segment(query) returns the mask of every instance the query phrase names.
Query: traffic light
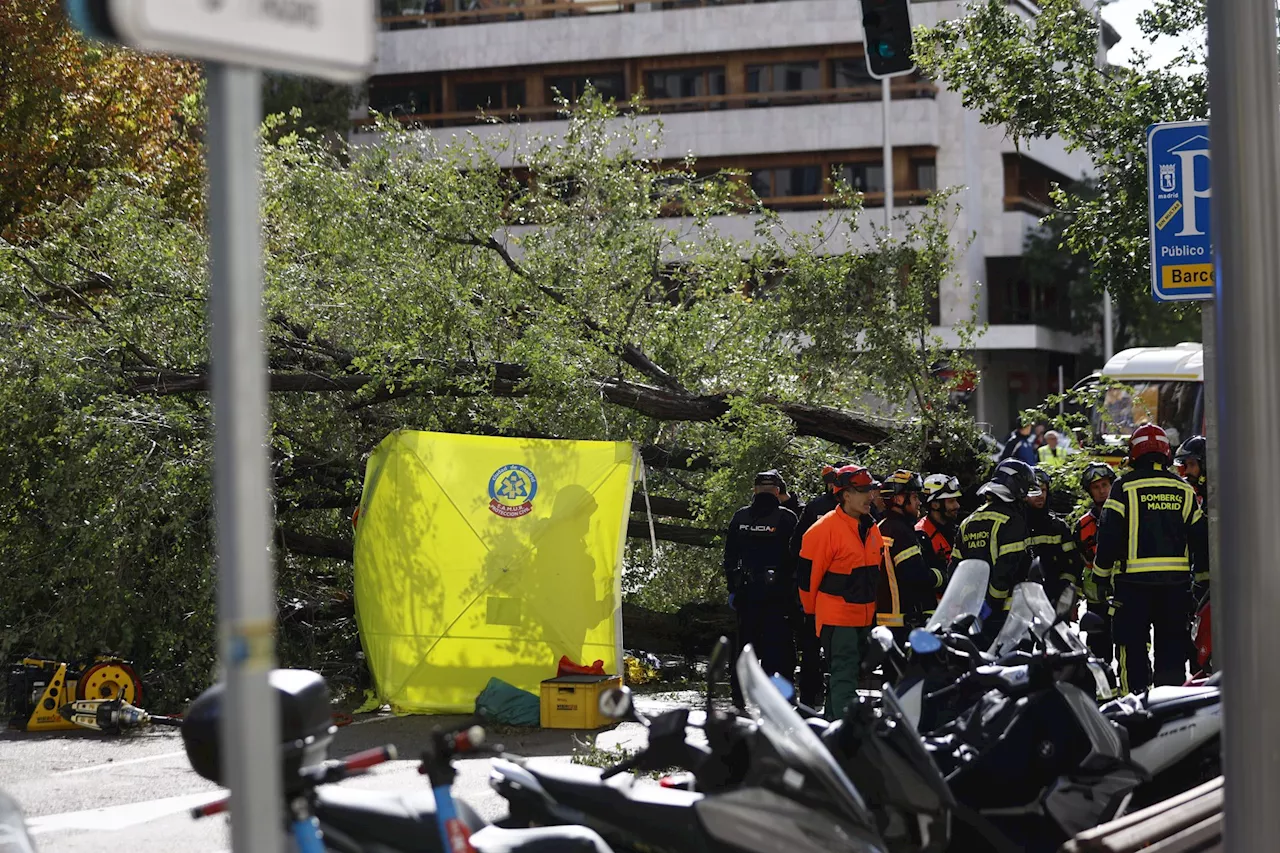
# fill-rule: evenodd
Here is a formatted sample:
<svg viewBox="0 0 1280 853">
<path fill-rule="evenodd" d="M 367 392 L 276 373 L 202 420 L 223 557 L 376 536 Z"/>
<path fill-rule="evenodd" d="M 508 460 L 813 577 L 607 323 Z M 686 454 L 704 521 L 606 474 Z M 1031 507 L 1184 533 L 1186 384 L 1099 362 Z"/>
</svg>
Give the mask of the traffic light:
<svg viewBox="0 0 1280 853">
<path fill-rule="evenodd" d="M 68 18 L 73 26 L 87 37 L 101 41 L 117 41 L 117 35 L 108 8 L 110 0 L 63 0 L 63 5 Z"/>
<path fill-rule="evenodd" d="M 909 8 L 909 0 L 860 0 L 863 14 L 864 44 L 867 66 L 871 76 L 878 79 L 909 74 L 915 69 Z"/>
</svg>

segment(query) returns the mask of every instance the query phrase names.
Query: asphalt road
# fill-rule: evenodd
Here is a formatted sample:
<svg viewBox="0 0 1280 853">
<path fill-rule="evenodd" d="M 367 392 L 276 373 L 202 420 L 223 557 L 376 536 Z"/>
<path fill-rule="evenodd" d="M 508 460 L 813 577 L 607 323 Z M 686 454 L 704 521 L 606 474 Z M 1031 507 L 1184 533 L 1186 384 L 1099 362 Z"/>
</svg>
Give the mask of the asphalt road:
<svg viewBox="0 0 1280 853">
<path fill-rule="evenodd" d="M 115 739 L 90 733 L 40 734 L 0 731 L 0 787 L 18 800 L 28 818 L 28 826 L 41 853 L 101 853 L 124 850 L 130 853 L 211 853 L 230 848 L 227 817 L 192 820 L 189 809 L 221 797 L 223 791 L 190 770 L 178 731 L 162 729 Z M 417 772 L 416 752 L 434 726 L 461 718 L 401 717 L 369 714 L 338 730 L 330 756 L 337 757 L 389 743 L 396 744 L 402 759 L 376 767 L 367 775 L 342 783 L 346 786 L 375 790 L 420 789 L 428 783 Z M 494 734 L 490 739 L 502 742 L 510 752 L 568 762 L 576 746 L 593 742 L 602 749 L 635 748 L 644 743 L 644 731 L 638 724 L 626 724 L 598 733 L 543 731 Z M 458 761 L 459 776 L 453 791 L 491 821 L 505 814 L 505 802 L 488 788 L 488 758 Z M 636 703 L 648 713 L 696 698 L 691 693 L 642 698 Z"/>
</svg>

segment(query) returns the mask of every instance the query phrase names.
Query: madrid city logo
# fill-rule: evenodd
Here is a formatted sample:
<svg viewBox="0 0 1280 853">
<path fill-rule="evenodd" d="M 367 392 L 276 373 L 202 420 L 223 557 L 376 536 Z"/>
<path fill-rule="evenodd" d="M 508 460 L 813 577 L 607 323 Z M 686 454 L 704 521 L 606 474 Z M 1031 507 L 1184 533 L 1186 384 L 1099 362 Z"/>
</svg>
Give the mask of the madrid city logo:
<svg viewBox="0 0 1280 853">
<path fill-rule="evenodd" d="M 490 499 L 489 508 L 494 514 L 507 518 L 517 518 L 525 515 L 532 511 L 532 502 L 537 492 L 538 482 L 533 472 L 526 467 L 518 464 L 510 464 L 497 469 L 490 479 L 488 489 Z"/>
</svg>

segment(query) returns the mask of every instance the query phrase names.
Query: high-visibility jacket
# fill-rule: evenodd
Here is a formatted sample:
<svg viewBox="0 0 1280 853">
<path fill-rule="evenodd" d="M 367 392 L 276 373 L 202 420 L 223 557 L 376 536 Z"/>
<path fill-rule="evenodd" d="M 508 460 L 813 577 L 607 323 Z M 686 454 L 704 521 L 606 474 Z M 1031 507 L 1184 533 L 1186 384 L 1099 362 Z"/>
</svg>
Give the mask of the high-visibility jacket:
<svg viewBox="0 0 1280 853">
<path fill-rule="evenodd" d="M 802 606 L 806 614 L 814 615 L 814 595 L 810 589 L 810 567 L 806 564 L 802 567 L 800 561 L 800 553 L 804 535 L 820 517 L 838 508 L 839 502 L 834 493 L 828 492 L 815 498 L 803 506 L 790 544 L 793 560 L 797 567 L 795 580 Z"/>
<path fill-rule="evenodd" d="M 1046 509 L 1038 510 L 1031 508 L 1026 514 L 1028 524 L 1029 542 L 1034 556 L 1040 558 L 1045 581 L 1055 579 L 1080 587 L 1082 580 L 1082 565 L 1075 540 L 1071 530 L 1063 520 Z"/>
<path fill-rule="evenodd" d="M 1032 555 L 1029 547 L 1027 526 L 1024 517 L 1015 505 L 992 497 L 977 511 L 965 519 L 961 524 L 952 558 L 952 569 L 965 559 L 978 559 L 988 562 L 991 567 L 987 601 L 993 610 L 1007 610 L 1011 605 L 1011 591 L 1016 584 L 1027 579 Z"/>
<path fill-rule="evenodd" d="M 1102 511 L 1098 525 L 1098 540 L 1094 571 L 1095 578 L 1108 581 L 1121 576 L 1132 582 L 1160 584 L 1188 583 L 1193 564 L 1200 571 L 1207 571 L 1207 523 L 1193 487 L 1162 464 L 1148 461 L 1149 457 L 1137 462 L 1134 468 L 1116 481 Z"/>
<path fill-rule="evenodd" d="M 810 586 L 814 602 L 815 627 L 819 634 L 826 624 L 841 627 L 868 627 L 874 625 L 877 592 L 883 556 L 883 541 L 879 530 L 868 515 L 856 520 L 840 508 L 821 517 L 804 535 L 800 557 L 802 570 L 807 565 L 810 571 Z"/>
<path fill-rule="evenodd" d="M 922 551 L 929 566 L 939 571 L 945 579 L 948 566 L 950 562 L 954 544 L 955 526 L 938 526 L 927 514 L 915 524 L 915 529 L 922 543 Z"/>
<path fill-rule="evenodd" d="M 883 540 L 885 556 L 877 593 L 876 624 L 892 627 L 912 627 L 924 625 L 925 614 L 934 610 L 937 602 L 936 592 L 944 583 L 944 573 L 931 568 L 923 555 L 920 540 L 910 519 L 896 509 L 890 509 L 878 526 Z"/>
</svg>

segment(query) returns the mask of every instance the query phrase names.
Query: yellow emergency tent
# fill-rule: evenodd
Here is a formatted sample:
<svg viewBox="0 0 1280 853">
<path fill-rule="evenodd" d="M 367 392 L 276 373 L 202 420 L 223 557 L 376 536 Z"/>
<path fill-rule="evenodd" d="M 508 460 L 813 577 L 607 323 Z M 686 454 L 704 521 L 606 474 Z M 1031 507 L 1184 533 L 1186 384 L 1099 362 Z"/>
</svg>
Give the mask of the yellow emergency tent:
<svg viewBox="0 0 1280 853">
<path fill-rule="evenodd" d="M 380 443 L 368 461 L 355 538 L 355 590 L 358 627 L 379 697 L 398 711 L 413 713 L 468 713 L 491 676 L 537 694 L 541 680 L 554 676 L 561 655 L 586 664 L 602 659 L 607 672 L 618 673 L 621 660 L 621 562 L 637 457 L 631 443 L 517 439 L 397 430 Z"/>
</svg>

